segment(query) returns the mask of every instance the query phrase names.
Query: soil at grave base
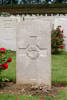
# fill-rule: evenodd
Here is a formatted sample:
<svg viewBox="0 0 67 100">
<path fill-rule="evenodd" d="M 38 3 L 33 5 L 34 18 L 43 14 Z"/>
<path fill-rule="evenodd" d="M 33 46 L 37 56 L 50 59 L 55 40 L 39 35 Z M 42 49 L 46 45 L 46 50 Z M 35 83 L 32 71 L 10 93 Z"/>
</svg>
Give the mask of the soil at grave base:
<svg viewBox="0 0 67 100">
<path fill-rule="evenodd" d="M 22 95 L 26 94 L 24 95 L 37 96 L 49 96 L 54 97 L 58 95 L 58 94 L 61 90 L 61 88 L 59 87 L 52 86 L 52 88 L 51 89 L 47 91 L 48 90 L 43 90 L 39 88 L 32 88 L 32 85 L 28 84 L 29 85 L 25 84 L 27 85 L 17 85 L 16 83 L 10 82 L 4 82 L 5 84 L 5 86 L 0 88 L 0 94 L 2 93 L 5 94 L 9 94 L 18 95 Z"/>
</svg>

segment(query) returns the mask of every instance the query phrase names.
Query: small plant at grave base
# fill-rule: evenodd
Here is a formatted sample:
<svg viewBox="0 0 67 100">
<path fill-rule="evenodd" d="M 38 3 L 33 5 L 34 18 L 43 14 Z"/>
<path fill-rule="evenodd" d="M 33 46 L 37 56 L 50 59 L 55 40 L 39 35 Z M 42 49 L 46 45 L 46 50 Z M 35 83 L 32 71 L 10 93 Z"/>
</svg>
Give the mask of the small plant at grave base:
<svg viewBox="0 0 67 100">
<path fill-rule="evenodd" d="M 44 97 L 41 97 L 40 100 L 44 100 Z M 19 100 L 17 97 L 16 100 Z M 23 96 L 22 99 L 23 100 Z"/>
<path fill-rule="evenodd" d="M 64 87 L 65 86 L 61 86 L 62 90 Z"/>
<path fill-rule="evenodd" d="M 16 100 L 19 100 L 17 97 Z"/>
<path fill-rule="evenodd" d="M 54 54 L 58 54 L 60 50 L 63 50 L 64 48 L 64 36 L 63 32 L 65 31 L 61 30 L 61 26 L 59 26 L 54 30 L 52 30 L 51 35 L 51 53 Z"/>
<path fill-rule="evenodd" d="M 44 100 L 44 97 L 41 97 L 41 100 Z"/>
<path fill-rule="evenodd" d="M 8 53 L 6 49 L 4 48 L 0 48 L 0 85 L 0 86 L 4 85 L 2 83 L 1 84 L 2 80 L 1 72 L 7 69 L 8 69 L 8 62 L 9 64 L 12 60 L 8 55 Z"/>
</svg>

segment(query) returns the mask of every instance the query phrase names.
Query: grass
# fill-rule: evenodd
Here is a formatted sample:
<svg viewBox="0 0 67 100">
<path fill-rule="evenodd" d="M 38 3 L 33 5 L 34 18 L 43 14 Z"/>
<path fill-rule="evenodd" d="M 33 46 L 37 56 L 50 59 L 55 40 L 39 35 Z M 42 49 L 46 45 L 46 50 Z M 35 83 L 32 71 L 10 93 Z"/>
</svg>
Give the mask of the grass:
<svg viewBox="0 0 67 100">
<path fill-rule="evenodd" d="M 17 97 L 18 99 L 19 100 L 41 100 L 41 96 L 19 96 L 7 94 L 0 94 L 0 100 L 16 100 Z M 64 90 L 63 88 L 57 97 L 54 98 L 56 99 L 54 99 L 50 97 L 44 97 L 44 100 L 67 100 L 67 88 L 64 88 Z"/>
<path fill-rule="evenodd" d="M 16 100 L 17 97 L 19 100 L 41 100 L 41 97 L 39 96 L 16 96 L 8 94 L 6 95 L 7 94 L 2 95 L 4 94 L 0 94 L 0 100 Z M 44 97 L 44 100 L 52 100 L 51 97 Z"/>
<path fill-rule="evenodd" d="M 54 84 L 63 85 L 67 85 L 67 52 L 62 52 L 62 54 L 58 55 L 52 55 L 52 83 Z"/>
<path fill-rule="evenodd" d="M 0 94 L 0 100 L 16 100 L 17 97 L 19 100 L 41 100 L 41 97 L 39 96 L 18 96 L 7 94 Z M 64 88 L 55 99 L 54 99 L 50 97 L 44 97 L 44 100 L 67 100 L 67 88 Z"/>
<path fill-rule="evenodd" d="M 54 100 L 67 100 L 67 88 L 64 88 Z"/>
</svg>

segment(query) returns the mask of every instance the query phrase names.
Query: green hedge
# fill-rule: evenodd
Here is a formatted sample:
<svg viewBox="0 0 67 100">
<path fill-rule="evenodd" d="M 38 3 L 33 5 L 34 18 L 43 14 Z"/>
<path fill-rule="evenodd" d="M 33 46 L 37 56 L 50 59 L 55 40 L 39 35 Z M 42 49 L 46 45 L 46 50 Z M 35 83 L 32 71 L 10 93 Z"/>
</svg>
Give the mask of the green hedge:
<svg viewBox="0 0 67 100">
<path fill-rule="evenodd" d="M 36 8 L 34 9 L 38 8 L 36 9 L 43 8 L 67 8 L 67 4 L 28 4 L 18 5 L 14 5 L 16 4 L 12 5 L 8 4 L 9 5 L 2 4 L 4 5 L 0 5 L 0 8 L 14 8 L 23 9 L 27 8 L 25 9 L 32 8 Z"/>
<path fill-rule="evenodd" d="M 67 9 L 64 10 L 60 9 L 62 10 L 57 9 L 53 10 L 47 9 L 42 10 L 44 9 L 38 10 L 39 9 L 31 10 L 33 9 L 29 10 L 25 9 L 27 10 L 20 10 L 22 9 L 17 10 L 13 9 L 3 9 L 1 10 L 0 8 L 0 13 L 5 12 L 16 15 L 18 14 L 22 15 L 23 14 L 28 14 L 32 15 L 33 14 L 37 15 L 37 14 L 41 15 L 42 14 L 43 15 L 48 14 L 50 17 L 51 14 L 55 14 L 53 15 L 58 14 L 67 14 Z"/>
<path fill-rule="evenodd" d="M 67 14 L 67 4 L 34 4 L 36 5 L 32 4 L 25 4 L 23 5 L 0 5 L 0 13 L 3 12 L 7 12 L 13 14 L 47 14 L 45 13 L 50 14 L 58 14 L 56 13 L 63 14 Z"/>
</svg>

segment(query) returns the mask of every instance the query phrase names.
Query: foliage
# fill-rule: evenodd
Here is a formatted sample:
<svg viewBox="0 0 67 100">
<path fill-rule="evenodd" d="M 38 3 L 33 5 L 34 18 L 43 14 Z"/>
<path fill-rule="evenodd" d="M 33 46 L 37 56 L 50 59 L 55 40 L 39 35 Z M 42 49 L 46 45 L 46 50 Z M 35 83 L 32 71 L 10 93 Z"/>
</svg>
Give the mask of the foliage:
<svg viewBox="0 0 67 100">
<path fill-rule="evenodd" d="M 38 3 L 43 3 L 43 4 L 51 2 L 52 3 L 60 3 L 65 2 L 66 4 L 65 0 L 42 0 L 44 1 L 40 0 L 1 0 L 2 2 L 2 4 L 22 4 L 22 3 L 25 4 L 38 4 L 36 3 L 40 4 Z M 19 2 L 20 3 L 18 3 L 18 2 Z"/>
<path fill-rule="evenodd" d="M 67 4 L 63 4 L 59 3 L 55 4 L 57 3 L 53 4 L 49 4 L 45 3 L 47 4 L 19 4 L 21 5 L 16 4 L 10 5 L 12 4 L 6 4 L 0 5 L 0 8 L 16 8 L 20 9 L 23 8 L 21 9 L 25 8 L 23 9 L 27 8 L 25 9 L 29 8 L 30 9 L 35 8 L 39 9 L 40 8 L 67 8 Z"/>
<path fill-rule="evenodd" d="M 41 14 L 39 15 L 43 14 L 41 15 L 49 14 L 47 15 L 55 14 L 53 15 L 58 14 L 66 14 L 67 12 L 67 4 L 49 4 L 51 5 L 47 4 L 28 4 L 18 5 L 14 4 L 16 5 L 5 4 L 4 5 L 0 5 L 0 13 L 4 12 L 8 12 L 8 13 L 16 15 L 17 14 L 21 14 L 19 15 L 24 14 L 31 14 L 29 15 L 33 14 L 37 15 L 35 14 Z"/>
<path fill-rule="evenodd" d="M 59 53 L 59 49 L 63 49 L 64 48 L 64 44 L 63 43 L 64 39 L 63 30 L 61 32 L 61 26 L 59 26 L 54 30 L 52 30 L 51 35 L 51 50 L 52 54 L 58 54 Z"/>
<path fill-rule="evenodd" d="M 2 12 L 0 15 L 1 16 L 8 17 L 6 16 L 10 16 L 12 15 L 6 12 Z"/>
<path fill-rule="evenodd" d="M 0 48 L 0 83 L 2 81 L 1 72 L 4 70 L 8 69 L 8 62 L 9 64 L 12 60 L 8 55 L 6 49 L 4 48 Z"/>
<path fill-rule="evenodd" d="M 2 4 L 17 4 L 17 0 L 2 0 L 0 2 L 2 1 Z"/>
<path fill-rule="evenodd" d="M 56 3 L 61 3 L 65 0 L 56 0 Z"/>
</svg>

